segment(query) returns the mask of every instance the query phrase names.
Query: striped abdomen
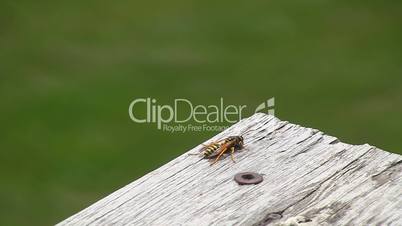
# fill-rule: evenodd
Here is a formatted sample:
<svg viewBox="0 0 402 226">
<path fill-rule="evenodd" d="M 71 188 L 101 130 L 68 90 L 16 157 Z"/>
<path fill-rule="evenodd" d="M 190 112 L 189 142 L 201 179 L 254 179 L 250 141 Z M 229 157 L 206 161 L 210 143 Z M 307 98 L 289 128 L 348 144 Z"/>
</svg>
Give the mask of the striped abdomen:
<svg viewBox="0 0 402 226">
<path fill-rule="evenodd" d="M 205 150 L 203 152 L 204 157 L 208 157 L 210 156 L 221 147 L 221 144 L 217 143 L 216 144 L 212 144 L 205 148 Z"/>
</svg>

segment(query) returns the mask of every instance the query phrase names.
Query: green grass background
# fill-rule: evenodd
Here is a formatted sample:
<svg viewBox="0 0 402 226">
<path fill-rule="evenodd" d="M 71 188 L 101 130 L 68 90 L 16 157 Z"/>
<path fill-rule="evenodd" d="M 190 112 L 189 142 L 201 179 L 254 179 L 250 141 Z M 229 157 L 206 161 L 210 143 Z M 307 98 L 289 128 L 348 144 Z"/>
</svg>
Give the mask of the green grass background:
<svg viewBox="0 0 402 226">
<path fill-rule="evenodd" d="M 58 222 L 212 136 L 215 132 L 174 134 L 158 131 L 154 125 L 136 124 L 130 121 L 127 111 L 130 102 L 137 97 L 154 97 L 162 104 L 170 104 L 174 98 L 186 98 L 197 104 L 207 105 L 217 103 L 222 96 L 227 104 L 256 106 L 270 97 L 276 97 L 276 113 L 279 118 L 310 127 L 317 128 L 346 142 L 356 144 L 369 143 L 396 153 L 402 153 L 402 28 L 402 2 L 394 0 L 374 1 L 370 0 L 334 1 L 323 0 L 279 1 L 89 1 L 18 1 L 2 0 L 0 7 L 0 225 L 46 225 Z"/>
</svg>

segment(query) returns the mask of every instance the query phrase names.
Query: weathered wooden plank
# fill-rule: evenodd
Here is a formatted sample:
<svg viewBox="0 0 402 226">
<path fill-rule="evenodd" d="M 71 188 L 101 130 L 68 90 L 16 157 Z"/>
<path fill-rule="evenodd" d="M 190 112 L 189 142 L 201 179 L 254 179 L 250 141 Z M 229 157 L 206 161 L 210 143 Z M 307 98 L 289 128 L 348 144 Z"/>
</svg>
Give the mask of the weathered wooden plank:
<svg viewBox="0 0 402 226">
<path fill-rule="evenodd" d="M 253 130 L 245 136 L 246 150 L 235 153 L 236 163 L 232 163 L 230 158 L 226 158 L 211 167 L 207 160 L 187 154 L 197 153 L 201 145 L 197 147 L 124 187 L 60 223 L 58 225 L 121 225 L 125 224 L 136 225 L 268 225 L 365 225 L 402 225 L 402 156 L 386 152 L 369 145 L 351 145 L 340 142 L 337 138 L 326 135 L 317 130 L 303 127 L 279 120 L 275 117 L 259 113 L 238 123 L 211 139 L 210 141 L 232 135 L 238 135 L 249 127 Z M 233 179 L 235 173 L 250 171 L 263 174 L 264 181 L 256 185 L 238 185 Z"/>
</svg>

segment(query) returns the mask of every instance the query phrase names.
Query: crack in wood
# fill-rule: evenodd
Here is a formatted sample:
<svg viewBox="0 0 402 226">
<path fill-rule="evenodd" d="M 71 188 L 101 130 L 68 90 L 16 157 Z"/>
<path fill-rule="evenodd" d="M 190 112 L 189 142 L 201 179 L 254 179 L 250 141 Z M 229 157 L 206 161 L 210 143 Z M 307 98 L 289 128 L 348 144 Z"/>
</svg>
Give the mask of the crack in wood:
<svg viewBox="0 0 402 226">
<path fill-rule="evenodd" d="M 369 149 L 369 150 L 365 152 L 357 158 L 352 161 L 348 164 L 324 180 L 318 183 L 318 185 L 300 199 L 285 208 L 281 210 L 276 212 L 281 214 L 281 216 L 289 209 L 299 204 L 305 200 L 312 195 L 321 188 L 322 185 L 336 176 L 341 172 L 345 170 L 340 176 L 342 176 L 354 168 L 349 168 L 350 167 L 362 157 L 368 153 L 371 149 Z M 270 216 L 271 213 L 268 213 L 266 217 L 261 221 L 256 223 L 255 225 L 262 226 L 268 225 L 270 223 L 274 222 L 275 219 L 271 219 Z M 348 168 L 350 169 L 344 170 L 347 168 Z"/>
<path fill-rule="evenodd" d="M 398 177 L 398 173 L 402 172 L 402 160 L 394 162 L 393 162 L 386 168 L 382 171 L 372 176 L 372 180 L 376 181 L 379 186 L 380 186 L 388 182 L 393 180 L 397 175 Z"/>
</svg>

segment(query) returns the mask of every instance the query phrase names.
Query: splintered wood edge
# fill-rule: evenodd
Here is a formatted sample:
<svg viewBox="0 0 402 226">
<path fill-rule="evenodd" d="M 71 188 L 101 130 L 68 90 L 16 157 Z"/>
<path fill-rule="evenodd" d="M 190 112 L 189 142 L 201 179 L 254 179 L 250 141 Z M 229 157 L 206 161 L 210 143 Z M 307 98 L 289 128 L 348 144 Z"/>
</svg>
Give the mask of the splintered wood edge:
<svg viewBox="0 0 402 226">
<path fill-rule="evenodd" d="M 58 225 L 179 225 L 362 225 L 402 225 L 402 156 L 390 153 L 369 145 L 351 145 L 340 142 L 337 138 L 326 135 L 316 129 L 306 128 L 280 120 L 270 115 L 258 113 L 237 123 L 204 143 L 206 143 L 229 136 L 238 135 L 249 129 L 254 130 L 244 136 L 246 149 L 235 154 L 236 163 L 232 163 L 230 158 L 224 158 L 212 167 L 207 160 L 187 154 L 199 152 L 200 145 L 100 200 L 87 208 L 59 223 Z M 241 172 L 255 172 L 263 175 L 263 181 L 255 185 L 238 185 L 233 179 L 235 174 Z"/>
</svg>

